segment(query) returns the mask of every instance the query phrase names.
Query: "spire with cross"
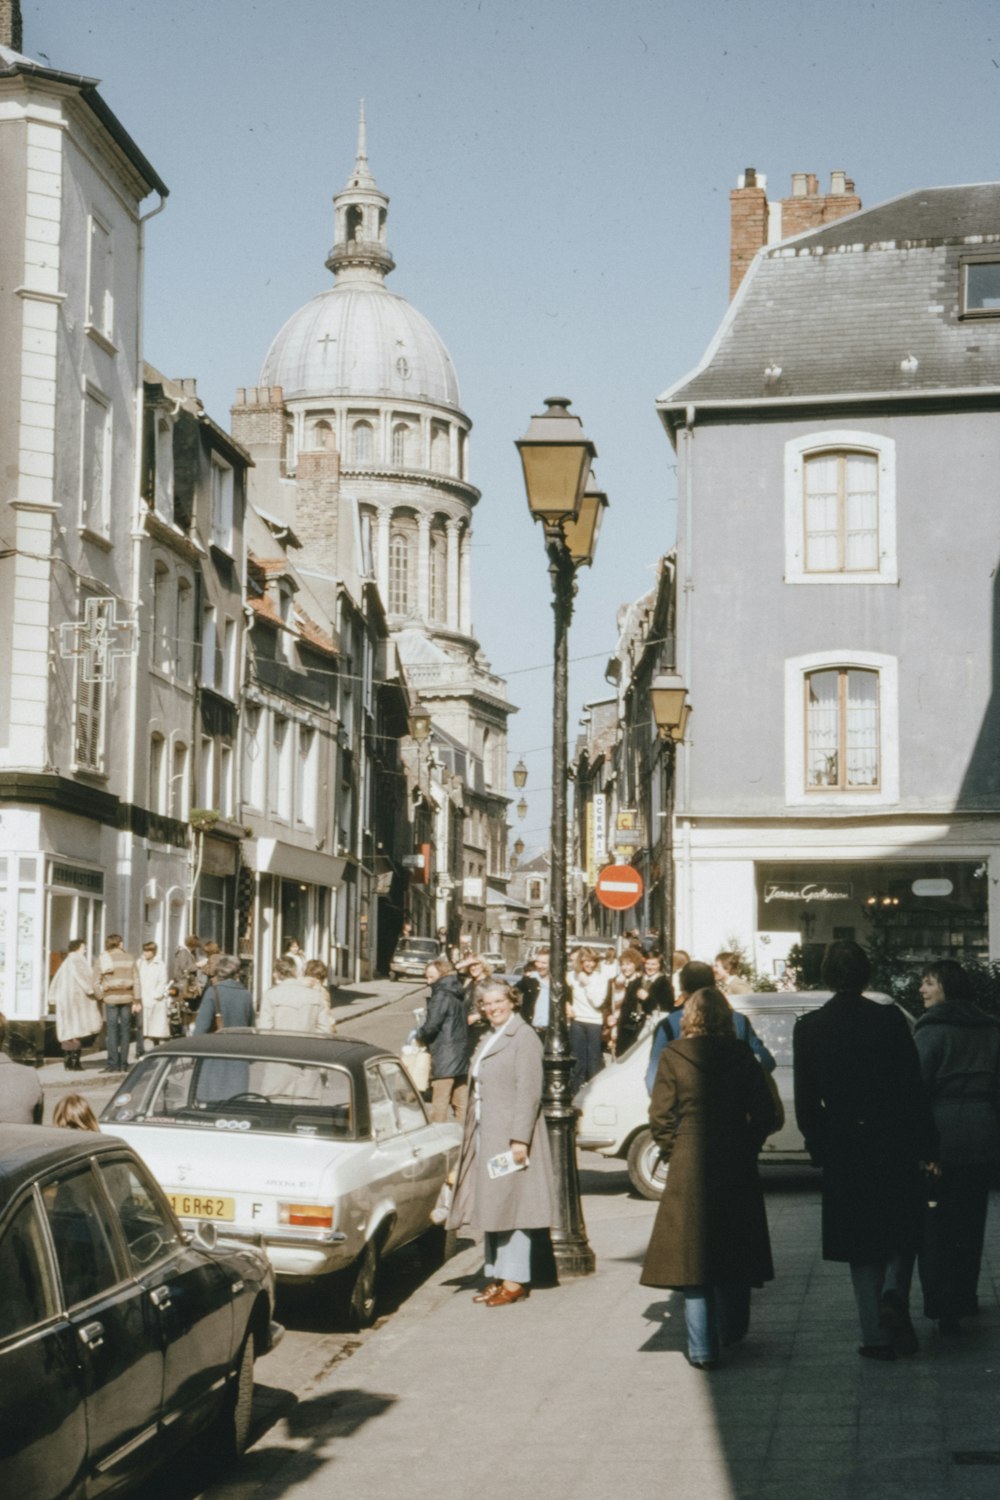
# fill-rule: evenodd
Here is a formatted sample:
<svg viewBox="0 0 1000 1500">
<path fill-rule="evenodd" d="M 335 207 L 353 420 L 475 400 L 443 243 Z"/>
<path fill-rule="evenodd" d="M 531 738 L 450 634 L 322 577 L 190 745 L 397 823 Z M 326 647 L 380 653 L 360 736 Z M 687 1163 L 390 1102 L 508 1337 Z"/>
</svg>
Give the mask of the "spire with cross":
<svg viewBox="0 0 1000 1500">
<path fill-rule="evenodd" d="M 365 106 L 363 98 L 360 104 L 356 161 L 345 188 L 334 197 L 335 215 L 335 242 L 326 263 L 340 284 L 362 281 L 380 283 L 395 265 L 386 243 L 388 197 L 379 190 L 368 161 Z"/>
</svg>

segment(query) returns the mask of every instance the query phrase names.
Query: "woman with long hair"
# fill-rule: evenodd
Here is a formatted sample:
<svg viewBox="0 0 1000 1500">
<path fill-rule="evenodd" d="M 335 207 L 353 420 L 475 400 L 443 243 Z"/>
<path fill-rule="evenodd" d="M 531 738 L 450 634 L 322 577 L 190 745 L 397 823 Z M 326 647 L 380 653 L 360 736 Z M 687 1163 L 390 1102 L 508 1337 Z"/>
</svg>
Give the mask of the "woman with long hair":
<svg viewBox="0 0 1000 1500">
<path fill-rule="evenodd" d="M 641 1275 L 642 1285 L 670 1288 L 684 1293 L 689 1360 L 696 1368 L 714 1368 L 722 1347 L 738 1342 L 748 1330 L 751 1289 L 774 1277 L 763 1195 L 758 1175 L 757 1156 L 766 1137 L 779 1125 L 765 1074 L 747 1044 L 736 1037 L 731 1006 L 718 990 L 708 987 L 693 994 L 685 1003 L 680 1037 L 661 1053 L 650 1109 L 650 1130 L 670 1168 Z"/>
</svg>

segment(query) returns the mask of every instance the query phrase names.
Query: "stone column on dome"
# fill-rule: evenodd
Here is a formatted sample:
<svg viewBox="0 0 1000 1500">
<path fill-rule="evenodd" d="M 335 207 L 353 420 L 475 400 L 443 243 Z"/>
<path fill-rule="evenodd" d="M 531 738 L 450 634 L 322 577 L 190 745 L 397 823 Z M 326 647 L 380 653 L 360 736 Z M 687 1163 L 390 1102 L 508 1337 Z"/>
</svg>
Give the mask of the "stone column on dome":
<svg viewBox="0 0 1000 1500">
<path fill-rule="evenodd" d="M 430 540 L 431 524 L 430 517 L 422 513 L 417 518 L 418 536 L 417 606 L 420 618 L 426 622 L 430 617 L 430 599 L 429 595 L 430 575 Z"/>
<path fill-rule="evenodd" d="M 461 540 L 460 559 L 460 631 L 467 636 L 471 635 L 470 562 L 471 540 L 471 531 L 466 527 Z"/>
<path fill-rule="evenodd" d="M 449 457 L 449 472 L 452 476 L 460 477 L 459 462 L 459 431 L 458 424 L 454 422 L 449 425 L 450 450 Z"/>
<path fill-rule="evenodd" d="M 384 605 L 388 610 L 390 558 L 391 509 L 379 506 L 375 515 L 375 524 L 376 580 Z"/>
<path fill-rule="evenodd" d="M 456 631 L 459 627 L 459 563 L 461 523 L 455 519 L 449 519 L 446 525 L 447 551 L 446 576 L 447 585 L 446 618 L 449 629 Z"/>
</svg>

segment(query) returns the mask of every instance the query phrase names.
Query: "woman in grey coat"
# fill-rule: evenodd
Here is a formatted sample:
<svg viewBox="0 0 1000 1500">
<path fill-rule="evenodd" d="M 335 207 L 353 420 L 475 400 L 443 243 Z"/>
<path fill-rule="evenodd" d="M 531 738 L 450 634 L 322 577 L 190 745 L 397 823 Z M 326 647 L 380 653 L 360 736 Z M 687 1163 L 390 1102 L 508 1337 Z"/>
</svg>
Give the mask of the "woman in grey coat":
<svg viewBox="0 0 1000 1500">
<path fill-rule="evenodd" d="M 978 1312 L 977 1290 L 991 1181 L 1000 1161 L 1000 1025 L 974 1005 L 971 980 L 957 961 L 946 959 L 927 965 L 919 988 L 926 1009 L 917 1022 L 914 1035 L 923 1080 L 939 1137 L 938 1159 L 928 1197 L 933 1206 L 928 1209 L 919 1260 L 925 1315 L 938 1320 L 942 1334 L 958 1333 L 960 1317 Z"/>
<path fill-rule="evenodd" d="M 451 1229 L 467 1224 L 484 1233 L 486 1286 L 474 1299 L 490 1307 L 508 1306 L 529 1296 L 532 1230 L 552 1227 L 552 1173 L 546 1127 L 541 1115 L 543 1071 L 541 1042 L 534 1031 L 516 1012 L 517 996 L 502 979 L 486 979 L 478 985 L 476 998 L 491 1028 L 473 1056 L 469 1074 L 470 1094 L 455 1194 L 448 1222 Z"/>
</svg>

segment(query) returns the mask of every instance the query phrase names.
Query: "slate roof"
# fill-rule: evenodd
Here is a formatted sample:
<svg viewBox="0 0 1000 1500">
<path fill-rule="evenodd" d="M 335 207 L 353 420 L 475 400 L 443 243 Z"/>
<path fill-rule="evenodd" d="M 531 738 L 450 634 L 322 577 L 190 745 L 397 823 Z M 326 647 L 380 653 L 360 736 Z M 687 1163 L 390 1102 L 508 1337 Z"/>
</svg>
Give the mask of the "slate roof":
<svg viewBox="0 0 1000 1500">
<path fill-rule="evenodd" d="M 1000 318 L 960 319 L 960 262 L 963 256 L 995 249 L 1000 261 L 1000 183 L 918 190 L 760 251 L 701 363 L 658 398 L 661 411 L 692 403 L 706 405 L 780 404 L 857 396 L 905 396 L 943 392 L 1000 390 Z"/>
</svg>

